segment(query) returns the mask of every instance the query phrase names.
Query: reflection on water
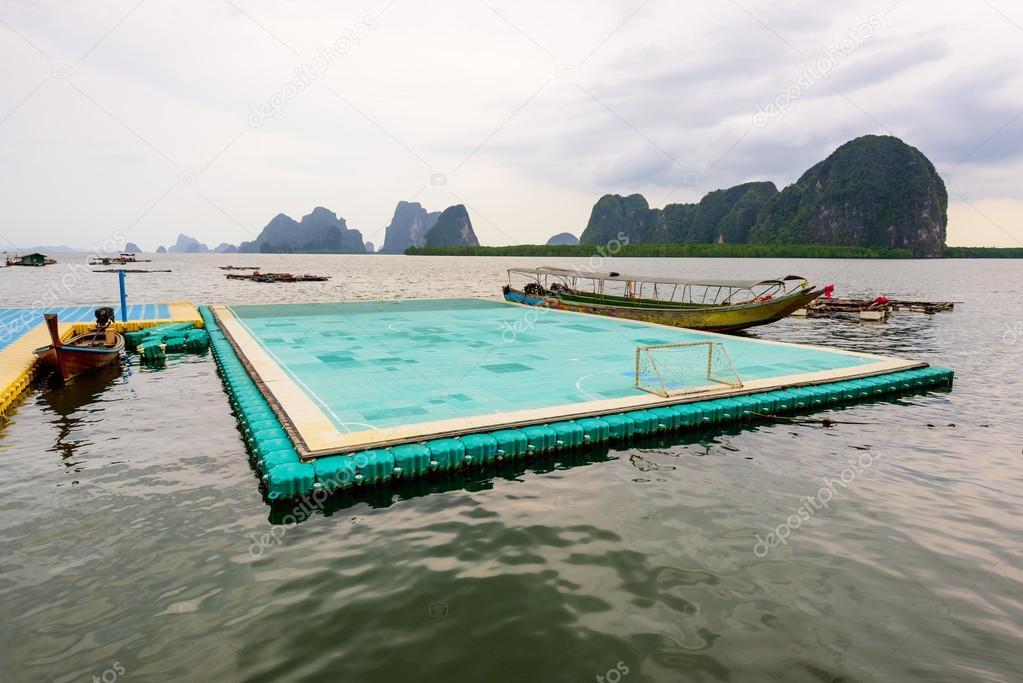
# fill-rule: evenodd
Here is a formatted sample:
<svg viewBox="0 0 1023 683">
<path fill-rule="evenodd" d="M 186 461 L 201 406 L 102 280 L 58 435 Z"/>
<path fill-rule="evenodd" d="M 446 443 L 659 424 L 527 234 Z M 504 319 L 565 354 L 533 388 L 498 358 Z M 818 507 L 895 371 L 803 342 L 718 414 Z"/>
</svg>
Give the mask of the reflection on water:
<svg viewBox="0 0 1023 683">
<path fill-rule="evenodd" d="M 56 440 L 50 450 L 61 454 L 65 461 L 71 461 L 80 443 L 77 439 L 83 435 L 101 436 L 104 430 L 116 428 L 112 425 L 104 425 L 95 420 L 90 420 L 91 406 L 101 400 L 101 396 L 112 383 L 122 377 L 122 369 L 119 363 L 80 375 L 65 385 L 61 383 L 57 373 L 47 373 L 36 382 L 39 388 L 38 400 L 52 415 L 51 423 L 57 428 Z"/>
<path fill-rule="evenodd" d="M 373 509 L 382 509 L 415 498 L 459 490 L 478 492 L 494 489 L 494 480 L 520 481 L 526 473 L 543 474 L 607 461 L 610 456 L 608 446 L 591 445 L 587 447 L 550 455 L 505 461 L 486 468 L 476 468 L 432 477 L 402 479 L 387 485 L 362 487 L 315 496 L 301 501 L 266 501 L 270 508 L 268 521 L 272 524 L 300 524 L 316 514 L 329 516 L 355 506 L 365 505 Z"/>
<path fill-rule="evenodd" d="M 766 415 L 752 418 L 743 423 L 723 424 L 691 431 L 633 436 L 626 443 L 594 444 L 567 450 L 504 461 L 486 466 L 418 478 L 396 479 L 385 485 L 368 485 L 329 493 L 322 491 L 306 499 L 297 501 L 273 501 L 263 497 L 270 510 L 268 520 L 273 525 L 298 525 L 318 514 L 329 516 L 355 506 L 365 505 L 373 509 L 385 508 L 414 498 L 458 490 L 479 491 L 493 489 L 495 478 L 520 482 L 525 474 L 541 475 L 604 462 L 623 455 L 637 472 L 637 483 L 644 473 L 675 470 L 675 465 L 659 464 L 648 455 L 675 457 L 681 452 L 696 457 L 708 455 L 721 444 L 722 440 L 769 425 L 814 426 L 821 429 L 855 429 L 857 425 L 880 425 L 884 423 L 846 420 L 843 414 L 850 406 L 830 410 L 827 419 L 810 412 L 779 417 Z M 907 395 L 856 402 L 861 407 L 871 404 L 897 406 Z M 757 466 L 777 472 L 769 457 L 744 455 L 746 460 L 757 461 Z M 935 388 L 924 393 L 929 394 L 949 393 L 951 389 Z M 249 461 L 254 475 L 259 475 L 255 464 Z"/>
<path fill-rule="evenodd" d="M 750 332 L 753 336 L 918 358 L 956 368 L 956 388 L 853 406 L 832 414 L 845 425 L 768 421 L 505 464 L 492 470 L 341 494 L 286 520 L 293 510 L 264 503 L 210 356 L 184 355 L 158 371 L 127 364 L 57 390 L 42 384 L 32 390 L 0 435 L 0 681 L 89 680 L 121 666 L 123 680 L 464 680 L 621 681 L 1020 680 L 1023 574 L 1018 539 L 1023 531 L 1018 389 L 1020 347 L 1002 339 L 1018 321 L 1023 277 L 1014 263 L 651 259 L 615 264 L 615 270 L 719 277 L 796 272 L 837 284 L 841 295 L 941 298 L 954 279 L 962 305 L 951 315 L 899 315 L 881 326 L 846 320 L 788 320 Z M 336 299 L 339 284 L 347 297 L 495 295 L 505 267 L 534 260 L 289 256 L 279 270 L 332 273 L 331 289 L 302 285 L 287 289 L 225 281 L 216 266 L 245 258 L 172 256 L 153 264 L 176 272 L 128 279 L 133 302 L 178 298 L 233 302 Z M 29 303 L 50 269 L 12 269 L 14 302 Z M 83 279 L 68 305 L 115 299 L 108 276 Z M 797 512 L 831 480 L 834 496 L 802 519 Z M 758 554 L 755 539 L 785 529 L 786 541 Z M 849 461 L 872 453 L 873 464 L 840 483 Z"/>
</svg>

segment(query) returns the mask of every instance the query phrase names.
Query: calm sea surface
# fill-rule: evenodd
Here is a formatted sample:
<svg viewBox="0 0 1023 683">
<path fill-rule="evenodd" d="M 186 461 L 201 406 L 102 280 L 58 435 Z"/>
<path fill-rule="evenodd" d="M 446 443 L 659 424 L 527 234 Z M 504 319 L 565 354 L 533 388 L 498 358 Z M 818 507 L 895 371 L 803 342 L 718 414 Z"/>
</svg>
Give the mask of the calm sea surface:
<svg viewBox="0 0 1023 683">
<path fill-rule="evenodd" d="M 632 449 L 587 451 L 469 476 L 344 497 L 312 510 L 271 509 L 261 497 L 211 356 L 186 355 L 153 372 L 133 362 L 64 391 L 35 387 L 0 432 L 0 681 L 512 681 L 1023 681 L 1023 407 L 1020 403 L 1023 348 L 1023 265 L 1018 261 L 913 261 L 616 259 L 608 269 L 683 276 L 747 277 L 798 274 L 837 285 L 837 294 L 962 300 L 953 314 L 900 314 L 885 325 L 835 319 L 789 319 L 755 331 L 756 336 L 916 358 L 956 369 L 955 389 L 833 411 L 839 425 L 768 423 L 637 444 Z M 508 266 L 535 264 L 538 259 L 237 255 L 152 257 L 171 273 L 129 276 L 129 300 L 225 303 L 497 295 Z M 73 269 L 74 255 L 49 268 L 0 268 L 3 305 L 86 304 L 116 301 L 116 276 Z M 274 286 L 224 280 L 223 264 L 255 265 L 271 270 L 330 274 L 330 282 Z M 777 548 L 756 544 L 772 531 L 788 536 Z"/>
</svg>

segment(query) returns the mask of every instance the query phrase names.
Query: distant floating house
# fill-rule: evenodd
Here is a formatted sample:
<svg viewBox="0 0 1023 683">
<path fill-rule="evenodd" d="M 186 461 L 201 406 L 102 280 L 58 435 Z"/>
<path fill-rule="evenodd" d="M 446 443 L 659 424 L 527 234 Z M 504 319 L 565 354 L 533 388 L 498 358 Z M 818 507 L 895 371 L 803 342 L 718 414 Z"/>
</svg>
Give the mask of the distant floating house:
<svg viewBox="0 0 1023 683">
<path fill-rule="evenodd" d="M 8 266 L 46 266 L 57 262 L 43 254 L 39 253 L 33 253 L 31 254 L 16 256 L 8 256 L 6 262 Z"/>
</svg>

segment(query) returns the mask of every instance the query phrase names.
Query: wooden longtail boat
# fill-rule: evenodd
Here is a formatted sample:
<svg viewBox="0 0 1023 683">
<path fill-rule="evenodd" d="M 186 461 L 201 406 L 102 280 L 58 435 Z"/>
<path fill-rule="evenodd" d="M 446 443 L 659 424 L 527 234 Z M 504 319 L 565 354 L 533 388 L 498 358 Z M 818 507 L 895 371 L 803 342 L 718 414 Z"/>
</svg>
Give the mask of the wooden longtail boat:
<svg viewBox="0 0 1023 683">
<path fill-rule="evenodd" d="M 58 327 L 58 317 L 54 314 L 44 314 L 51 339 L 51 344 L 33 351 L 44 365 L 56 371 L 61 380 L 65 382 L 82 373 L 111 365 L 117 362 L 125 345 L 123 336 L 107 328 L 114 318 L 113 309 L 105 307 L 96 310 L 97 325 L 96 329 L 76 336 L 66 342 L 61 342 Z"/>
<path fill-rule="evenodd" d="M 508 270 L 509 282 L 503 289 L 505 299 L 515 303 L 652 322 L 708 331 L 735 331 L 776 321 L 807 305 L 823 293 L 799 276 L 789 275 L 777 280 L 737 280 L 691 279 L 621 274 L 616 272 L 601 273 L 543 267 L 534 269 L 514 268 Z M 525 284 L 516 286 L 515 278 L 525 279 Z"/>
</svg>

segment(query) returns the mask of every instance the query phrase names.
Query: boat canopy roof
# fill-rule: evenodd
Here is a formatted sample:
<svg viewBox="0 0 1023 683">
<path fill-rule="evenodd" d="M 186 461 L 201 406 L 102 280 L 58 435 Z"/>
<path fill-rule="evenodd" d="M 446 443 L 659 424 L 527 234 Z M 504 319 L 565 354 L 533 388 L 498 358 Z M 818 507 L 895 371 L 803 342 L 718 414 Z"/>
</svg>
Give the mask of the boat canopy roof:
<svg viewBox="0 0 1023 683">
<path fill-rule="evenodd" d="M 789 275 L 779 279 L 753 280 L 725 279 L 711 279 L 707 278 L 691 279 L 617 273 L 619 272 L 597 272 L 549 267 L 508 269 L 509 275 L 513 273 L 537 276 L 549 276 L 571 278 L 581 278 L 593 280 L 631 282 L 640 282 L 657 284 L 717 287 L 740 289 L 749 289 L 756 286 L 767 285 L 784 285 L 786 281 L 799 280 L 806 280 L 803 276 Z"/>
</svg>

